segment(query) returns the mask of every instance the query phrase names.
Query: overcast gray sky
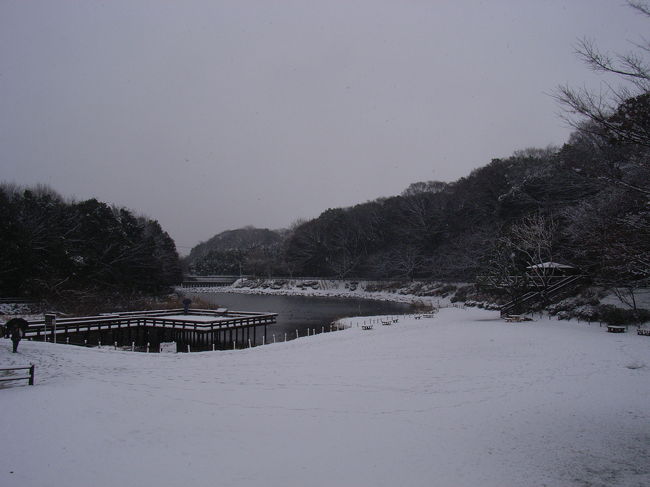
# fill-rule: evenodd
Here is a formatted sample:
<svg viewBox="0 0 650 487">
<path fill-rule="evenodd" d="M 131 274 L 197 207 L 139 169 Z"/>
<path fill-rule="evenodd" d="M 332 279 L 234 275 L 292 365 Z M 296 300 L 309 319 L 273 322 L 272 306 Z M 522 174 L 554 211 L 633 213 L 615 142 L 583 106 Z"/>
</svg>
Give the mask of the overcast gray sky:
<svg viewBox="0 0 650 487">
<path fill-rule="evenodd" d="M 286 227 L 297 218 L 313 218 L 329 207 L 348 206 L 379 197 L 398 194 L 412 182 L 427 180 L 453 181 L 496 157 L 504 157 L 521 148 L 564 143 L 570 131 L 557 116 L 559 108 L 548 94 L 559 84 L 598 87 L 598 78 L 579 62 L 573 51 L 577 38 L 585 36 L 612 50 L 622 50 L 648 28 L 643 19 L 617 0 L 446 1 L 440 0 L 164 0 L 50 1 L 0 0 L 0 180 L 25 184 L 46 183 L 64 195 L 82 199 L 94 197 L 156 218 L 175 240 L 181 252 L 223 230 L 250 225 L 272 228 Z"/>
</svg>

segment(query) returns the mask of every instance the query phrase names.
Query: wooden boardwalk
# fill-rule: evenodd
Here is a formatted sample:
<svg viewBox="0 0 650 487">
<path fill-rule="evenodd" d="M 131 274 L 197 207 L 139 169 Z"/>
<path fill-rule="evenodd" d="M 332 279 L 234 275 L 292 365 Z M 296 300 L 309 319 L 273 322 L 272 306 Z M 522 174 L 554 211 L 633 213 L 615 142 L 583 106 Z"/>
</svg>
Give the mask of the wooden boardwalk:
<svg viewBox="0 0 650 487">
<path fill-rule="evenodd" d="M 25 333 L 27 339 L 42 340 L 89 345 L 114 344 L 120 346 L 136 344 L 141 347 L 148 343 L 156 346 L 162 341 L 174 341 L 184 346 L 189 345 L 195 349 L 228 348 L 238 344 L 246 346 L 249 342 L 254 346 L 257 342 L 257 329 L 263 327 L 263 336 L 266 337 L 266 326 L 276 323 L 277 313 L 251 312 L 242 311 L 189 309 L 188 314 L 184 314 L 182 309 L 160 310 L 118 313 L 69 318 L 57 318 L 53 324 L 45 319 L 29 321 L 29 326 Z"/>
</svg>

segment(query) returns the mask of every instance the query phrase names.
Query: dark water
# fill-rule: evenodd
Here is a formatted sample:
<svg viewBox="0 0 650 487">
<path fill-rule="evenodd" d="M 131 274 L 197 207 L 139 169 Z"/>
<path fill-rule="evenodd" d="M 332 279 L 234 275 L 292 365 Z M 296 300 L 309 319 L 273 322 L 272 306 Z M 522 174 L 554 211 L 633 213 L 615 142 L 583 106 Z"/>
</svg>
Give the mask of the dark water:
<svg viewBox="0 0 650 487">
<path fill-rule="evenodd" d="M 387 315 L 395 315 L 409 313 L 412 309 L 411 304 L 360 299 L 265 295 L 238 294 L 214 292 L 215 293 L 186 293 L 190 298 L 197 297 L 216 306 L 239 311 L 264 311 L 278 313 L 277 324 L 268 326 L 267 334 L 269 341 L 274 333 L 279 341 L 283 339 L 286 332 L 290 339 L 295 337 L 296 329 L 302 337 L 307 334 L 307 329 L 314 330 L 319 334 L 323 326 L 327 330 L 331 322 L 339 318 L 354 316 Z"/>
</svg>

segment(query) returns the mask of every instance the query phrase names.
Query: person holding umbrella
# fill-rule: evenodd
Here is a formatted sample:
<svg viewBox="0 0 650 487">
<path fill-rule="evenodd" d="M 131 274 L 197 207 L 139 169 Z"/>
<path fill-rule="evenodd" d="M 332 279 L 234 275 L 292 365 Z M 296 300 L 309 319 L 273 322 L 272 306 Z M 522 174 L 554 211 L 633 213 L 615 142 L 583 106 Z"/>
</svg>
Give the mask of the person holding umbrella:
<svg viewBox="0 0 650 487">
<path fill-rule="evenodd" d="M 13 345 L 13 353 L 17 353 L 18 344 L 24 335 L 29 325 L 27 321 L 21 318 L 14 318 L 5 323 L 6 329 L 6 333 L 11 338 Z"/>
</svg>

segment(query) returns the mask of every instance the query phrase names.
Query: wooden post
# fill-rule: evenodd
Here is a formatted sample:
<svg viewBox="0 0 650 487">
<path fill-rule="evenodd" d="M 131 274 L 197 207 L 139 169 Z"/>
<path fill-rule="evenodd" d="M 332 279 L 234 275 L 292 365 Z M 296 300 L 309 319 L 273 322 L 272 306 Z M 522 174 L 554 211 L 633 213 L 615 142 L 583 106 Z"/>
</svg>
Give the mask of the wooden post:
<svg viewBox="0 0 650 487">
<path fill-rule="evenodd" d="M 191 353 L 191 348 L 189 343 L 187 346 L 187 353 Z"/>
<path fill-rule="evenodd" d="M 32 363 L 29 369 L 29 380 L 28 384 L 30 385 L 34 385 L 35 367 L 34 363 L 33 365 Z"/>
<path fill-rule="evenodd" d="M 131 345 L 131 351 L 133 352 L 135 348 L 135 342 L 132 342 Z"/>
<path fill-rule="evenodd" d="M 146 353 L 149 353 L 150 346 L 150 342 L 147 342 L 146 347 Z"/>
<path fill-rule="evenodd" d="M 233 341 L 233 350 L 236 350 L 236 341 Z"/>
<path fill-rule="evenodd" d="M 52 342 L 56 344 L 56 315 L 52 313 L 47 313 L 49 314 L 45 314 L 45 326 L 50 326 L 52 330 Z"/>
<path fill-rule="evenodd" d="M 299 333 L 297 329 L 296 330 L 296 338 L 300 337 L 299 336 Z"/>
</svg>

